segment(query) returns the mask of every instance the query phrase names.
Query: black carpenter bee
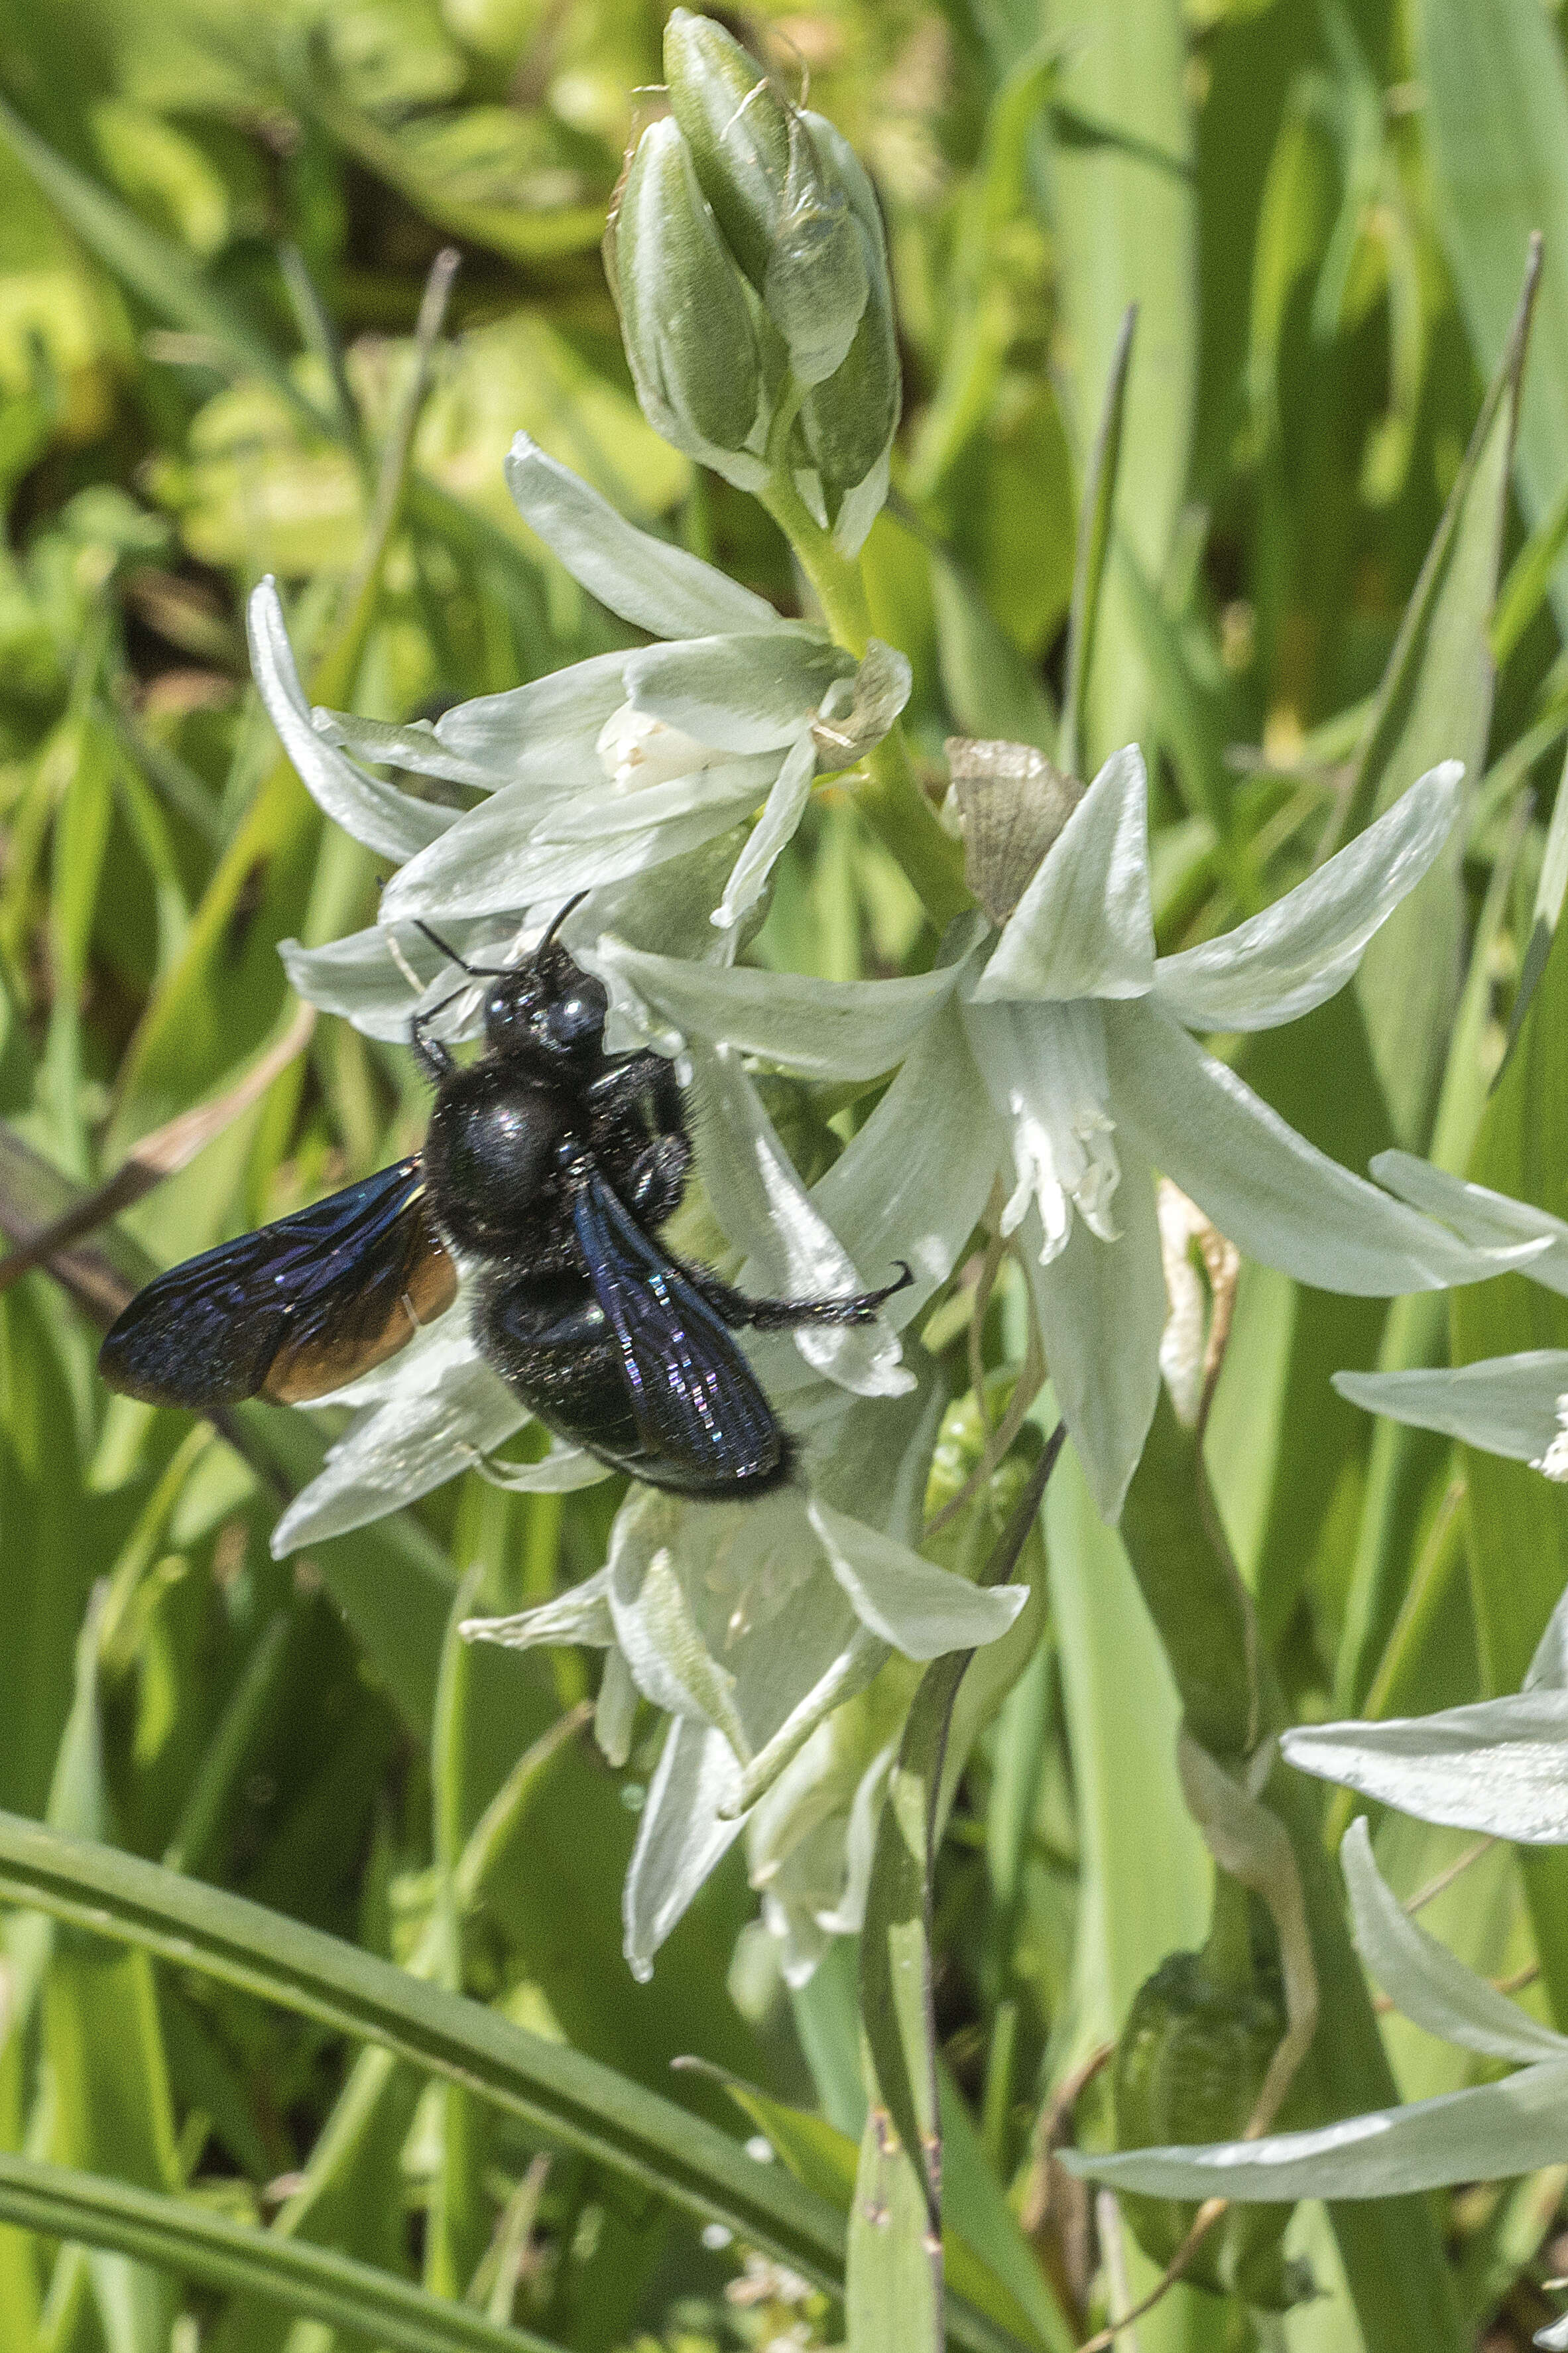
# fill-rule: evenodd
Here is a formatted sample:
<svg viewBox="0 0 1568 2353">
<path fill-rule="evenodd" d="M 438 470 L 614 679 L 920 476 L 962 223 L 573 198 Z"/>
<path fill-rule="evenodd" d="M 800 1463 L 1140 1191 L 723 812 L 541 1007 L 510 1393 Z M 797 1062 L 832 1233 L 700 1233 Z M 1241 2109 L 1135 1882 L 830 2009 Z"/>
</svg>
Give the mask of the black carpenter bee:
<svg viewBox="0 0 1568 2353">
<path fill-rule="evenodd" d="M 428 934 L 468 977 L 487 979 L 484 1054 L 465 1067 L 427 1033 L 442 1005 L 414 1017 L 410 1042 L 437 1094 L 423 1151 L 305 1209 L 176 1266 L 138 1293 L 104 1339 L 99 1366 L 110 1387 L 152 1402 L 205 1409 L 257 1396 L 294 1403 L 322 1396 L 393 1356 L 455 1299 L 458 1258 L 477 1268 L 473 1328 L 479 1350 L 549 1430 L 647 1483 L 693 1495 L 731 1498 L 763 1492 L 786 1477 L 791 1446 L 732 1332 L 867 1322 L 910 1274 L 871 1294 L 833 1299 L 754 1299 L 672 1256 L 655 1236 L 682 1200 L 693 1156 L 679 1087 L 669 1061 L 649 1051 L 611 1056 L 603 1048 L 607 994 L 555 940 L 565 909 L 528 959 L 503 968 L 472 966 Z"/>
</svg>

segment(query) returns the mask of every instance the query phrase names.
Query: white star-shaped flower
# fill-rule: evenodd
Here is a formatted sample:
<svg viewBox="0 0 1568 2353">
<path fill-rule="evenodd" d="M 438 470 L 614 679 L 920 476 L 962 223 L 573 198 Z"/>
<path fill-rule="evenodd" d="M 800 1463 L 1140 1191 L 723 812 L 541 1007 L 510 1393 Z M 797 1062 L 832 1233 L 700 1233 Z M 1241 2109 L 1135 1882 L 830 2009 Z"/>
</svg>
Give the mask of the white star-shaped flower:
<svg viewBox="0 0 1568 2353">
<path fill-rule="evenodd" d="M 1315 1150 L 1191 1034 L 1265 1029 L 1304 1015 L 1350 979 L 1372 934 L 1433 862 L 1458 814 L 1461 769 L 1449 762 L 1426 774 L 1384 817 L 1275 904 L 1218 938 L 1169 957 L 1156 954 L 1149 877 L 1145 769 L 1136 746 L 1112 756 L 1071 813 L 1000 929 L 973 915 L 954 928 L 937 970 L 913 979 L 851 984 L 693 965 L 605 938 L 595 961 L 655 1042 L 711 1039 L 812 1080 L 866 1080 L 900 1065 L 878 1107 L 810 1198 L 861 1271 L 908 1260 L 918 1280 L 892 1306 L 905 1324 L 946 1279 L 1001 1177 L 1006 1229 L 1020 1234 L 1055 1393 L 1104 1515 L 1117 1515 L 1154 1411 L 1166 1304 L 1152 1172 L 1167 1174 L 1243 1251 L 1308 1283 L 1340 1293 L 1387 1295 L 1470 1282 L 1531 1253 L 1534 1243 L 1472 1245 Z"/>
</svg>

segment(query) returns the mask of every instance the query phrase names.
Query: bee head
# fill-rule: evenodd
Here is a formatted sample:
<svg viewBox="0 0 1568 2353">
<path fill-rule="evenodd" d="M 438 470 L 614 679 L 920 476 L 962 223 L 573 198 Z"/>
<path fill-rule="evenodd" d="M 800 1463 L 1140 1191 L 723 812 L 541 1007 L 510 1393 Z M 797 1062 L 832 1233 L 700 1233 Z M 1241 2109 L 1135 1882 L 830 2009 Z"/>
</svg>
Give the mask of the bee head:
<svg viewBox="0 0 1568 2353">
<path fill-rule="evenodd" d="M 486 1041 L 491 1051 L 560 1063 L 584 1060 L 599 1050 L 609 1001 L 602 983 L 581 970 L 564 950 L 551 942 L 524 963 L 497 976 L 484 1004 Z"/>
</svg>

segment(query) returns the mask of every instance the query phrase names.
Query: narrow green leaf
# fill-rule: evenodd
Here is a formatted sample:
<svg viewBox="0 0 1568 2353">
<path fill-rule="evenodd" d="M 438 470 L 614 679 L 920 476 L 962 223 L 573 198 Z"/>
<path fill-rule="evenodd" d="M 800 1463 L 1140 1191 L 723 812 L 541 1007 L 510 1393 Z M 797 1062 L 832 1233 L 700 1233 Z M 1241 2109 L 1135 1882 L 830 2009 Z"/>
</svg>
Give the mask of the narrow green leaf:
<svg viewBox="0 0 1568 2353">
<path fill-rule="evenodd" d="M 897 2313 L 910 2353 L 925 2345 L 939 2353 L 943 2344 L 940 2123 L 931 1976 L 931 1878 L 938 1802 L 954 1702 L 973 1652 L 948 1652 L 928 1667 L 910 1708 L 879 1819 L 860 1946 L 861 2011 L 872 2097 L 863 2134 L 849 2231 L 847 2295 L 852 2353 L 870 2353 L 895 2341 L 882 2333 Z M 990 1586 L 1008 1579 L 1028 1536 L 1066 1433 L 1059 1422 L 977 1581 Z"/>
<path fill-rule="evenodd" d="M 1535 0 L 1491 0 L 1481 9 L 1470 0 L 1419 0 L 1411 12 L 1415 79 L 1424 96 L 1423 115 L 1437 221 L 1479 364 L 1489 374 L 1502 363 L 1509 346 L 1520 275 L 1532 234 L 1544 237 L 1544 261 L 1536 332 L 1541 349 L 1521 404 L 1519 434 L 1520 482 L 1528 516 L 1543 525 L 1568 479 L 1568 89 L 1558 26 Z M 1560 625 L 1568 615 L 1568 586 L 1559 566 L 1552 590 Z"/>
<path fill-rule="evenodd" d="M 1568 1491 L 1521 1464 L 1468 1448 L 1464 1450 L 1473 1595 L 1484 1689 L 1490 1694 L 1518 1690 L 1552 1609 L 1568 1580 Z M 1568 1206 L 1568 1068 L 1561 1047 L 1568 1017 L 1568 938 L 1560 923 L 1511 1054 L 1489 1100 L 1467 1173 L 1474 1180 L 1561 1215 Z M 1568 1303 L 1518 1274 L 1452 1293 L 1449 1303 L 1452 1356 L 1457 1365 L 1531 1349 L 1568 1346 Z M 1546 1851 L 1521 1856 L 1536 1940 L 1557 2024 L 1568 2027 L 1568 1852 Z"/>
<path fill-rule="evenodd" d="M 147 226 L 129 208 L 50 146 L 1 98 L 0 139 L 93 254 L 157 314 L 210 343 L 237 375 L 256 375 L 270 385 L 313 430 L 331 428 L 301 390 L 276 352 L 252 327 L 242 312 L 208 285 L 184 248 Z"/>
<path fill-rule="evenodd" d="M 1026 12 L 1033 38 L 1042 22 L 1063 56 L 1051 117 L 1047 202 L 1080 448 L 1105 404 L 1130 303 L 1139 310 L 1138 358 L 1125 394 L 1124 437 L 1114 499 L 1115 527 L 1131 546 L 1147 580 L 1163 584 L 1174 525 L 1187 486 L 1198 363 L 1197 203 L 1190 169 L 1193 139 L 1184 69 L 1189 35 L 1182 0 L 1051 0 L 1048 9 Z M 1142 652 L 1114 571 L 1101 599 L 1087 704 L 1080 703 L 1078 722 L 1081 759 L 1089 774 L 1111 749 L 1141 734 L 1152 698 Z"/>
<path fill-rule="evenodd" d="M 1147 1608 L 1170 1658 L 1190 1725 L 1212 1725 L 1233 1753 L 1280 1724 L 1280 1699 L 1264 1662 L 1254 1695 L 1237 1609 L 1239 1583 L 1233 1563 L 1215 1547 L 1213 1504 L 1199 1495 L 1205 1477 L 1193 1443 L 1163 1393 L 1144 1455 L 1130 1489 L 1120 1529 Z M 1301 2089 L 1325 2118 L 1351 2116 L 1395 2101 L 1395 2088 L 1362 1972 L 1347 1931 L 1335 1873 L 1321 1841 L 1317 1798 L 1301 1777 L 1278 1764 L 1266 1785 L 1266 1801 L 1286 1824 L 1301 1879 L 1319 1989 L 1321 2026 L 1302 2072 Z M 1434 2214 L 1417 2197 L 1333 2205 L 1330 2213 L 1365 2344 L 1382 2353 L 1462 2353 L 1463 2339 Z"/>
<path fill-rule="evenodd" d="M 1100 417 L 1085 477 L 1080 503 L 1066 661 L 1066 697 L 1061 718 L 1058 759 L 1067 775 L 1084 774 L 1083 716 L 1089 689 L 1120 460 L 1126 392 L 1137 314 L 1136 303 L 1128 304 L 1112 353 Z"/>
<path fill-rule="evenodd" d="M 16 1816 L 0 1814 L 0 1896 L 156 1953 L 347 2033 L 371 2040 L 437 2074 L 469 2086 L 554 2142 L 576 2149 L 707 2221 L 716 2221 L 837 2294 L 843 2276 L 843 2217 L 779 2171 L 745 2160 L 733 2139 L 702 2120 L 568 2047 L 531 2035 L 478 2002 L 446 1993 L 348 1944 L 250 1902 L 94 1842 L 62 1838 Z M 979 2316 L 957 2306 L 951 2316 L 951 2335 L 976 2353 L 1000 2353 L 1007 2340 Z"/>
<path fill-rule="evenodd" d="M 1540 241 L 1535 243 L 1506 346 L 1386 667 L 1374 719 L 1347 804 L 1343 831 L 1353 834 L 1386 808 L 1426 770 L 1448 756 L 1464 760 L 1472 793 L 1484 762 L 1495 680 L 1488 630 L 1496 593 L 1522 375 L 1541 269 Z M 1372 942 L 1357 980 L 1374 1059 L 1397 1135 L 1411 1149 L 1424 1145 L 1443 1050 L 1458 994 L 1464 925 L 1461 824 L 1442 857 Z"/>
<path fill-rule="evenodd" d="M 0 2153 L 0 2219 L 47 2236 L 117 2251 L 223 2292 L 249 2291 L 402 2353 L 557 2353 L 545 2340 L 530 2331 L 496 2324 L 466 2305 L 442 2302 L 406 2283 L 336 2253 L 302 2244 L 233 2221 L 189 2199 L 177 2199 L 91 2175 Z"/>
</svg>

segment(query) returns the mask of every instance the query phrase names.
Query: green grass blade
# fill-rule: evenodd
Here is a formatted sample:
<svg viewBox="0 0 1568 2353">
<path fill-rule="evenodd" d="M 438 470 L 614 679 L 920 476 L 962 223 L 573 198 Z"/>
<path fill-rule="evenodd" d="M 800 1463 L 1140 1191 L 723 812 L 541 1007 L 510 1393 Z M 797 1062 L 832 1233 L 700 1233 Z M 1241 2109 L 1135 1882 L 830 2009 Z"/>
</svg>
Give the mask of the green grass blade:
<svg viewBox="0 0 1568 2353">
<path fill-rule="evenodd" d="M 468 2086 L 555 2142 L 580 2151 L 705 2220 L 719 2222 L 837 2294 L 843 2277 L 845 2231 L 841 2215 L 777 2168 L 753 2165 L 728 2135 L 590 2058 L 527 2032 L 475 2001 L 446 1993 L 344 1942 L 234 1895 L 95 1842 L 62 1838 L 20 1817 L 0 1814 L 0 1896 L 134 1945 L 386 2048 L 437 2074 Z M 952 2337 L 975 2353 L 1002 2353 L 1016 2341 L 983 2317 L 957 2305 L 949 2316 Z"/>
<path fill-rule="evenodd" d="M 156 313 L 211 343 L 237 374 L 257 375 L 275 388 L 307 424 L 318 431 L 331 429 L 300 388 L 279 354 L 230 302 L 209 287 L 184 248 L 151 228 L 121 202 L 51 147 L 1 98 L 0 139 L 90 251 Z"/>
<path fill-rule="evenodd" d="M 1424 97 L 1423 115 L 1437 220 L 1475 353 L 1484 373 L 1493 372 L 1505 353 L 1530 237 L 1543 234 L 1544 260 L 1536 331 L 1540 353 L 1520 414 L 1519 468 L 1523 501 L 1531 522 L 1543 524 L 1568 475 L 1568 79 L 1556 24 L 1533 0 L 1492 0 L 1482 9 L 1467 0 L 1419 0 L 1412 11 L 1415 79 Z M 1560 624 L 1568 611 L 1568 584 L 1559 567 L 1552 587 Z"/>
<path fill-rule="evenodd" d="M 1083 761 L 1082 728 L 1108 550 L 1120 456 L 1127 384 L 1137 314 L 1135 303 L 1126 309 L 1113 351 L 1105 397 L 1081 495 L 1066 661 L 1067 689 L 1060 726 L 1058 760 L 1068 775 L 1079 776 Z"/>
<path fill-rule="evenodd" d="M 388 1963 L 261 1906 L 96 1842 L 64 1839 L 16 1816 L 0 1815 L 0 1894 L 214 1976 L 349 2034 L 379 2042 L 433 2073 L 469 2085 L 551 2139 L 593 2158 L 834 2287 L 842 2273 L 843 2224 L 838 2215 L 777 2171 L 749 2165 L 728 2135 L 592 2060 L 525 2031 L 477 2002 L 441 1991 Z"/>
<path fill-rule="evenodd" d="M 1426 769 L 1447 756 L 1464 759 L 1472 793 L 1484 765 L 1494 676 L 1489 630 L 1496 594 L 1522 375 L 1540 277 L 1542 249 L 1534 244 L 1506 352 L 1492 383 L 1385 670 L 1376 715 L 1349 798 L 1343 832 L 1354 833 L 1384 810 Z M 1357 981 L 1375 1062 L 1398 1138 L 1411 1149 L 1424 1148 L 1436 1079 L 1458 999 L 1465 919 L 1461 830 L 1458 828 L 1443 856 L 1372 942 Z"/>
<path fill-rule="evenodd" d="M 534 2333 L 493 2322 L 466 2305 L 440 2302 L 412 2284 L 341 2254 L 238 2223 L 197 2203 L 12 2155 L 0 2154 L 0 2219 L 45 2235 L 120 2252 L 220 2291 L 250 2291 L 400 2353 L 555 2353 L 555 2349 Z"/>
</svg>

